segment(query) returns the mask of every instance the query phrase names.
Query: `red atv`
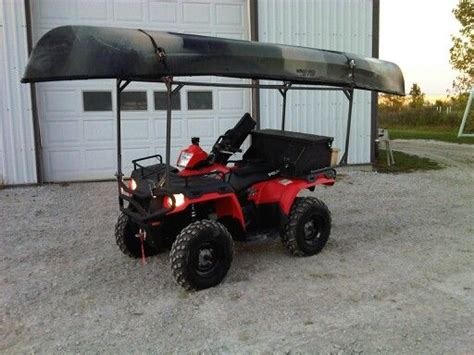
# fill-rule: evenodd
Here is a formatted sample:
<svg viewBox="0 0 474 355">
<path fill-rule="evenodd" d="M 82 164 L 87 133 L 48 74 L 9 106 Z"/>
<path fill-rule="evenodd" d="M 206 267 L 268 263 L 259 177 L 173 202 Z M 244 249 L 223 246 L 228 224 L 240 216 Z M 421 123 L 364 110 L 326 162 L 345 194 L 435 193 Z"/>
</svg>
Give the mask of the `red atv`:
<svg viewBox="0 0 474 355">
<path fill-rule="evenodd" d="M 129 184 L 129 196 L 120 195 L 130 203 L 118 220 L 115 233 L 118 246 L 125 254 L 135 258 L 154 255 L 167 248 L 171 248 L 170 259 L 173 273 L 178 283 L 186 289 L 204 289 L 220 283 L 227 273 L 233 258 L 233 240 L 251 241 L 260 235 L 278 231 L 285 246 L 292 254 L 299 256 L 313 255 L 321 251 L 328 239 L 331 227 L 330 211 L 322 201 L 311 197 L 296 197 L 303 188 L 313 190 L 316 185 L 334 185 L 335 171 L 328 167 L 330 163 L 332 138 L 278 130 L 254 130 L 255 122 L 247 112 L 234 128 L 219 137 L 208 155 L 199 145 L 199 138 L 193 138 L 191 145 L 180 153 L 176 167 L 169 167 L 169 185 L 164 187 L 166 168 L 159 154 L 133 161 L 134 167 Z M 229 160 L 235 153 L 240 152 L 240 147 L 250 133 L 251 144 L 241 160 Z M 146 166 L 142 165 L 142 160 L 157 159 L 159 163 Z"/>
</svg>

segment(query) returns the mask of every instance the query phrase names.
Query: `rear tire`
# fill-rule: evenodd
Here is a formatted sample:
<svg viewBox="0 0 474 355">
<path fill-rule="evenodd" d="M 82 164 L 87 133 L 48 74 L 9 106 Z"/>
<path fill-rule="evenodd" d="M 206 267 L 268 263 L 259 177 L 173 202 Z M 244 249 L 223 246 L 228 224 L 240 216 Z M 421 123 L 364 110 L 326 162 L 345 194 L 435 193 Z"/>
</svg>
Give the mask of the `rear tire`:
<svg viewBox="0 0 474 355">
<path fill-rule="evenodd" d="M 233 257 L 233 241 L 231 236 L 227 229 L 221 224 L 217 222 L 208 220 L 202 220 L 192 223 L 182 230 L 173 244 L 170 254 L 170 261 L 173 274 L 178 284 L 188 290 L 200 290 L 215 286 L 221 282 L 225 277 L 230 267 Z"/>
<path fill-rule="evenodd" d="M 288 220 L 281 233 L 281 238 L 284 245 L 293 255 L 300 256 L 310 256 L 319 253 L 325 245 L 329 237 L 331 229 L 331 217 L 330 212 L 326 205 L 318 199 L 306 197 L 308 198 L 297 198 L 292 206 Z"/>
<path fill-rule="evenodd" d="M 120 250 L 126 255 L 132 258 L 141 258 L 141 243 L 139 239 L 135 236 L 139 231 L 139 226 L 132 222 L 128 215 L 122 213 L 118 219 L 115 229 L 115 234 L 116 242 Z M 144 245 L 144 249 L 145 257 L 157 255 L 160 251 L 160 249 L 150 245 L 145 241 Z"/>
</svg>

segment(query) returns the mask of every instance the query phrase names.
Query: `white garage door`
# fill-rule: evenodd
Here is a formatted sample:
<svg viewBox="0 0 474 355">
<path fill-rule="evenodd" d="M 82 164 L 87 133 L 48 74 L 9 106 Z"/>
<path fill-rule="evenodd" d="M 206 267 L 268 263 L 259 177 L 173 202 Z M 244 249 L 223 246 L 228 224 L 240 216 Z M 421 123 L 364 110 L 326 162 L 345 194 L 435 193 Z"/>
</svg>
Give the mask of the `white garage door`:
<svg viewBox="0 0 474 355">
<path fill-rule="evenodd" d="M 116 169 L 115 152 L 115 82 L 111 80 L 43 83 L 37 85 L 37 98 L 42 140 L 45 175 L 45 181 L 66 181 L 111 178 Z M 125 27 L 182 32 L 248 40 L 248 13 L 247 0 L 37 0 L 32 2 L 32 24 L 35 43 L 47 30 L 61 25 L 74 24 Z M 190 137 L 201 136 L 201 143 L 207 150 L 217 137 L 234 124 L 242 114 L 250 110 L 250 92 L 246 89 L 232 89 L 184 87 L 175 103 L 172 135 L 172 162 L 176 159 L 178 152 L 190 143 Z M 122 100 L 123 163 L 126 171 L 130 171 L 130 160 L 157 153 L 164 155 L 165 135 L 164 86 L 160 84 L 131 83 L 123 93 Z M 228 82 L 237 81 L 232 79 L 200 78 L 206 80 Z"/>
</svg>

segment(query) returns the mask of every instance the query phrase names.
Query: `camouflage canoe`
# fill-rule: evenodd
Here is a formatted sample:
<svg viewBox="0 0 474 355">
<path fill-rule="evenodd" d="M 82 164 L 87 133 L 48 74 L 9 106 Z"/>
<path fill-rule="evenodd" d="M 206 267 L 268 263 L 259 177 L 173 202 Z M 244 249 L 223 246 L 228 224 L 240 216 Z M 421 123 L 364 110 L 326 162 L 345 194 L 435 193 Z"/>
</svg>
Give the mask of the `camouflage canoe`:
<svg viewBox="0 0 474 355">
<path fill-rule="evenodd" d="M 112 78 L 130 80 L 155 81 L 167 76 L 219 76 L 257 79 L 280 80 L 298 84 L 326 85 L 357 88 L 404 95 L 404 82 L 402 73 L 396 64 L 371 58 L 364 58 L 353 54 L 302 47 L 236 40 L 186 34 L 118 28 L 83 26 L 65 26 L 53 29 L 44 35 L 36 45 L 31 55 L 22 82 L 30 82 Z"/>
</svg>

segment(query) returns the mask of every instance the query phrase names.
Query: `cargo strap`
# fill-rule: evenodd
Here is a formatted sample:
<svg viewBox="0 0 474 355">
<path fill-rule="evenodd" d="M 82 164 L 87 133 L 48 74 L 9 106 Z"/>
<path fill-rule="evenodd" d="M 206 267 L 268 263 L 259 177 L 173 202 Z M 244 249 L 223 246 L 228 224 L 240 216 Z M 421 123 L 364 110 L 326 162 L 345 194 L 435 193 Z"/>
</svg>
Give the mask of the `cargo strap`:
<svg viewBox="0 0 474 355">
<path fill-rule="evenodd" d="M 146 263 L 145 254 L 144 241 L 146 238 L 146 231 L 145 231 L 142 229 L 140 229 L 138 234 L 136 234 L 136 237 L 139 238 L 140 242 L 141 255 L 141 259 L 142 265 L 145 265 Z"/>
<path fill-rule="evenodd" d="M 349 77 L 350 77 L 352 81 L 352 85 L 355 87 L 356 84 L 355 79 L 355 69 L 356 65 L 355 60 L 351 58 L 345 54 L 342 54 L 346 57 L 348 66 L 350 70 L 350 72 Z"/>
<path fill-rule="evenodd" d="M 155 40 L 150 34 L 145 31 L 141 29 L 139 29 L 137 30 L 148 36 L 151 41 L 158 59 L 161 62 L 165 62 L 166 56 L 166 54 L 163 48 L 158 46 Z"/>
</svg>

